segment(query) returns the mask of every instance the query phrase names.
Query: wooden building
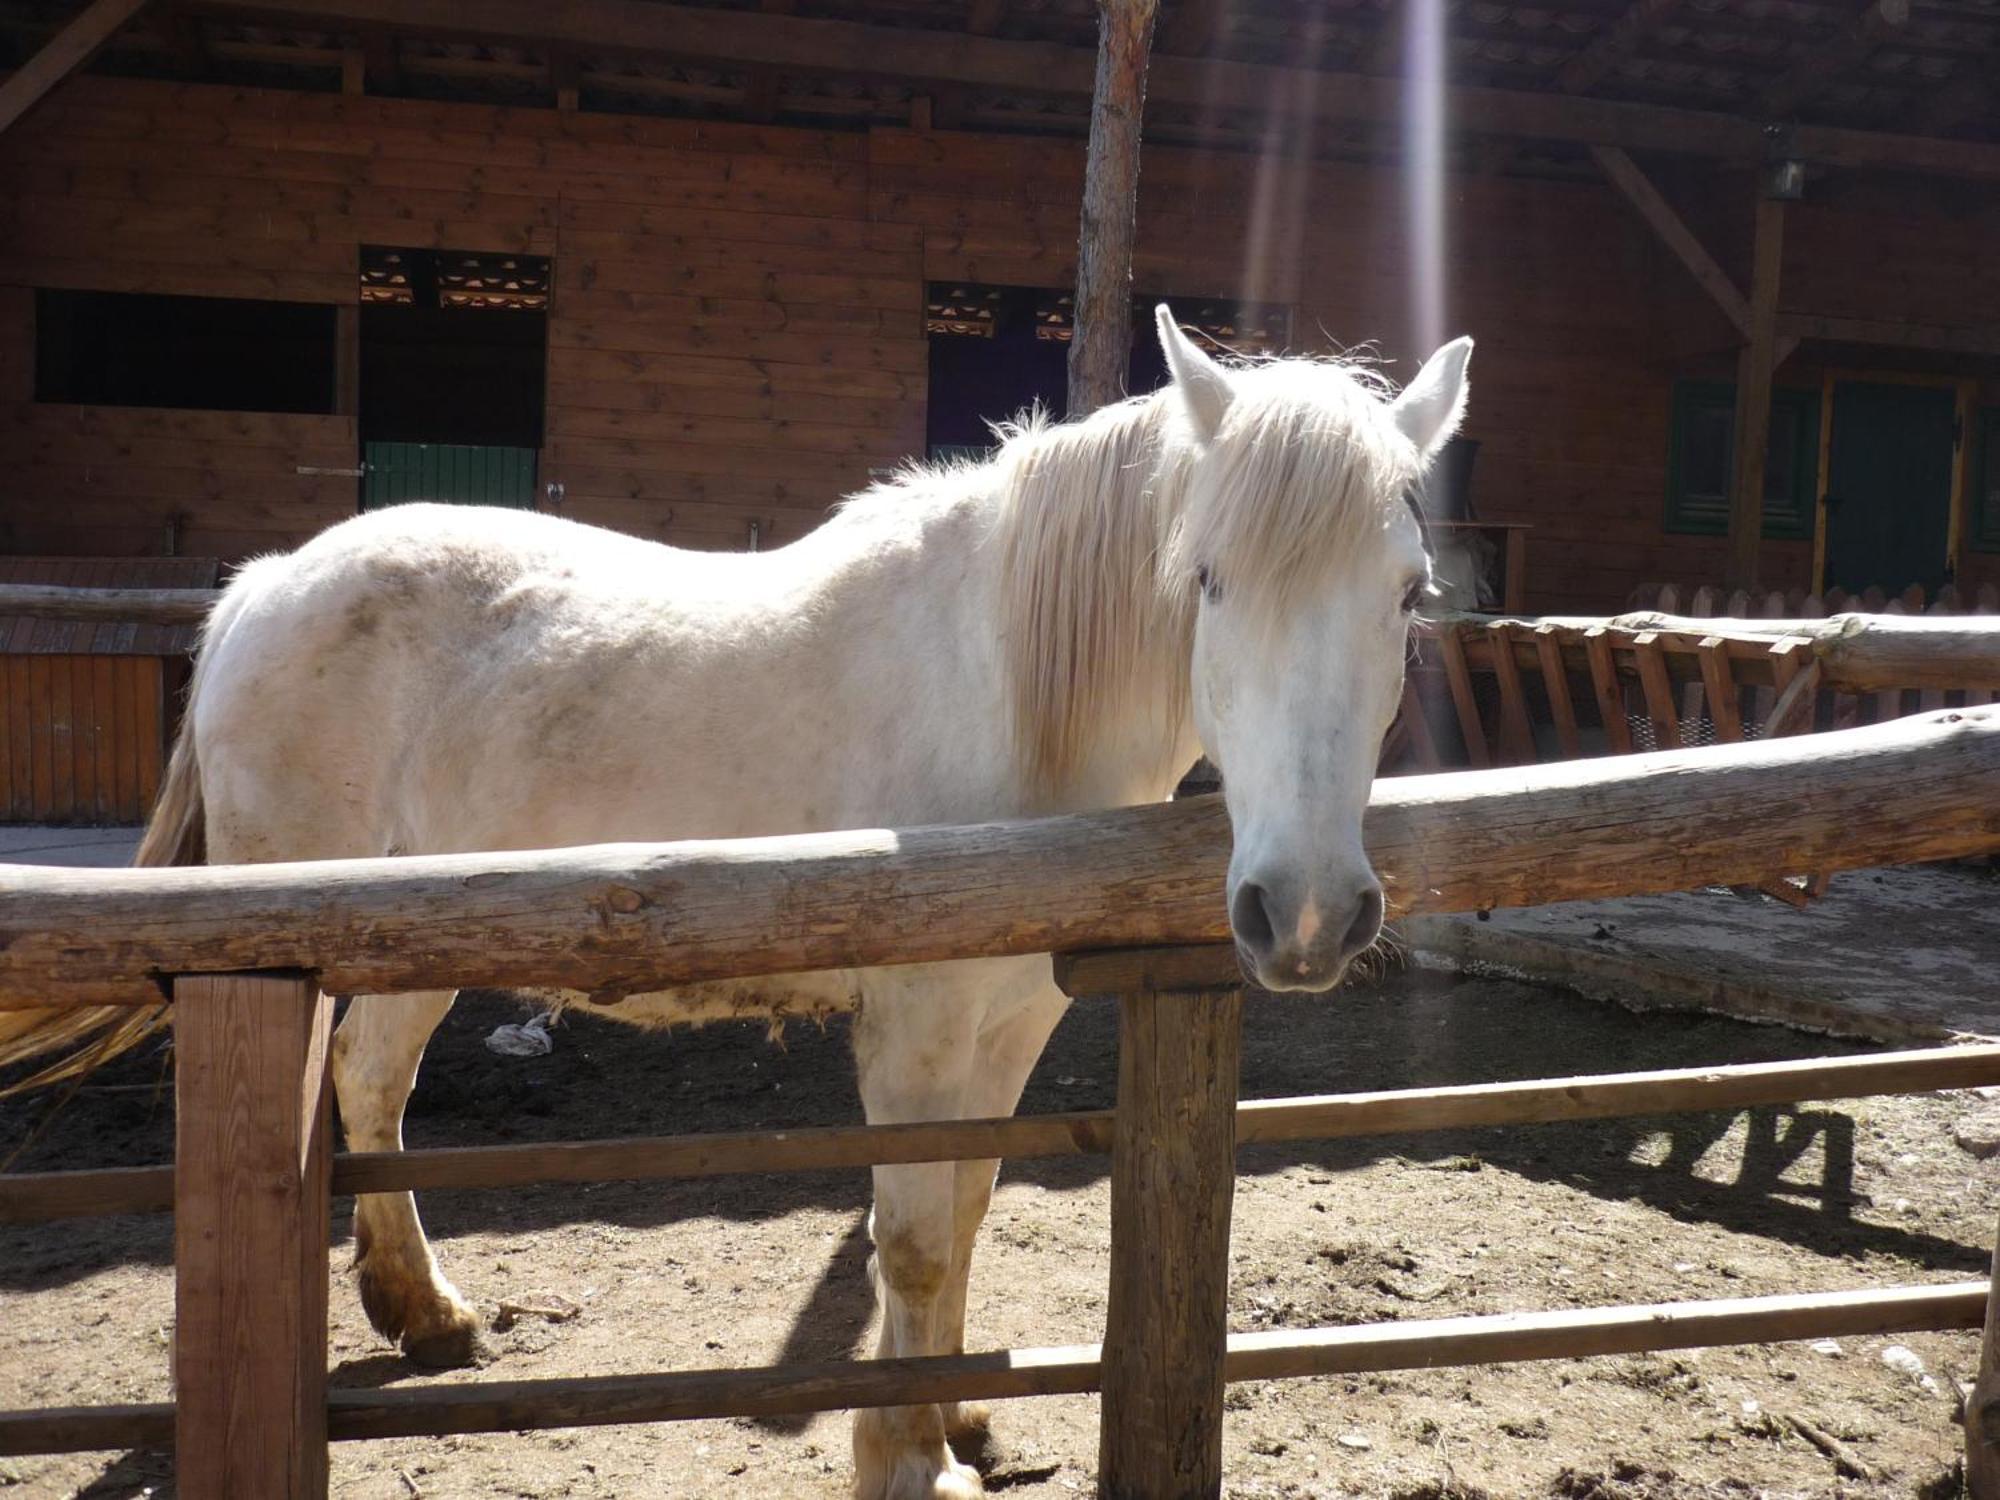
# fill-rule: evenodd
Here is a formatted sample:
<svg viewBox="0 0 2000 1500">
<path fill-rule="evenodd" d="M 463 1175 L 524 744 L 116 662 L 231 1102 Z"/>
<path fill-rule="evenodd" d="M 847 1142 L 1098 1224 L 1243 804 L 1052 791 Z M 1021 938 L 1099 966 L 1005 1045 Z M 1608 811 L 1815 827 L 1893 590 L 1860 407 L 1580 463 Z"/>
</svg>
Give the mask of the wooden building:
<svg viewBox="0 0 2000 1500">
<path fill-rule="evenodd" d="M 3 1 L 0 16 L 0 247 L 0 551 L 31 555 L 242 557 L 292 544 L 363 506 L 428 493 L 532 506 L 696 548 L 775 547 L 803 533 L 842 495 L 912 454 L 980 442 L 980 424 L 1037 392 L 1058 401 L 1096 23 L 1091 0 L 586 0 L 551 8 L 520 0 L 163 0 Z M 1536 5 L 1448 5 L 1447 324 L 1477 336 L 1469 498 L 1481 520 L 1528 525 L 1524 603 L 1541 611 L 1618 608 L 1645 581 L 1723 582 L 1740 375 L 1774 364 L 1758 585 L 1777 589 L 2000 580 L 2000 32 L 2000 10 L 1974 0 L 1546 0 Z M 1374 343 L 1396 374 L 1414 367 L 1401 102 L 1405 32 L 1399 0 L 1163 0 L 1150 85 L 1134 288 L 1226 338 L 1294 350 Z"/>
</svg>

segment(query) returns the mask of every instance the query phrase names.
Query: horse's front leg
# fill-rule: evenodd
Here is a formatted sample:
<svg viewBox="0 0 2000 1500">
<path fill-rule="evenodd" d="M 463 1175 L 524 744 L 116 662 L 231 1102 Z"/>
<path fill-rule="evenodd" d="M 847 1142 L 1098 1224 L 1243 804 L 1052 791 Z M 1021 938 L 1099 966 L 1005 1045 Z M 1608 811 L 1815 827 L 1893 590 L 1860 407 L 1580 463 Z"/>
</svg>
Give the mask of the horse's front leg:
<svg viewBox="0 0 2000 1500">
<path fill-rule="evenodd" d="M 418 1363 L 433 1366 L 462 1365 L 472 1360 L 477 1340 L 478 1316 L 439 1270 L 409 1192 L 357 1195 L 355 1213 L 356 1270 L 361 1301 L 372 1325 Z M 403 1114 L 427 1041 L 455 999 L 453 990 L 354 997 L 333 1041 L 332 1070 L 348 1147 L 358 1151 L 401 1150 Z"/>
<path fill-rule="evenodd" d="M 867 988 L 855 1030 L 857 1069 L 866 1114 L 871 1125 L 961 1117 L 975 1058 L 977 992 L 956 976 L 925 987 L 916 973 L 901 971 Z M 958 1335 L 947 1295 L 954 1267 L 957 1166 L 951 1162 L 874 1168 L 875 1197 L 870 1227 L 875 1247 L 874 1271 L 881 1308 L 880 1357 L 891 1358 L 946 1353 Z M 983 1493 L 977 1473 L 954 1458 L 946 1441 L 945 1412 L 936 1404 L 859 1410 L 853 1426 L 856 1500 L 965 1500 Z"/>
</svg>

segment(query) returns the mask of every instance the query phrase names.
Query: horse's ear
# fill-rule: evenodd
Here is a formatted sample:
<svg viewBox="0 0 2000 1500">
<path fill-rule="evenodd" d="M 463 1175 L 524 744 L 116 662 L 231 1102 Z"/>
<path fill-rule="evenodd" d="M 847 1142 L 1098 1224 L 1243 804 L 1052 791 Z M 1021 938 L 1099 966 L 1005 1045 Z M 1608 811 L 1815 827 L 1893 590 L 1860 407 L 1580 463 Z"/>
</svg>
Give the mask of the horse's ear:
<svg viewBox="0 0 2000 1500">
<path fill-rule="evenodd" d="M 1190 341 L 1177 324 L 1169 307 L 1163 302 L 1156 307 L 1156 321 L 1163 353 L 1198 440 L 1205 443 L 1213 439 L 1219 430 L 1233 393 L 1224 370 Z"/>
<path fill-rule="evenodd" d="M 1457 430 L 1465 409 L 1468 387 L 1466 372 L 1473 347 L 1471 337 L 1462 336 L 1441 347 L 1425 364 L 1392 405 L 1392 415 L 1399 428 L 1415 445 L 1427 463 Z"/>
</svg>

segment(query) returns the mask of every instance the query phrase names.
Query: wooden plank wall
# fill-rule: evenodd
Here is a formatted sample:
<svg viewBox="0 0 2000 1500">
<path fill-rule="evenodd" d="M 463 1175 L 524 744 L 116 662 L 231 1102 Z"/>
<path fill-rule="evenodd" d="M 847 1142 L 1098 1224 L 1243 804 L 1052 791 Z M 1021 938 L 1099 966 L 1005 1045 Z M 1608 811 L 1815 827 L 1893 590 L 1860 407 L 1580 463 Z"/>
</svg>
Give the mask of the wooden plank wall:
<svg viewBox="0 0 2000 1500">
<path fill-rule="evenodd" d="M 0 661 L 0 821 L 109 824 L 143 822 L 156 796 L 163 767 L 163 726 L 167 718 L 164 662 L 149 656 L 10 654 Z"/>
<path fill-rule="evenodd" d="M 562 486 L 562 513 L 689 546 L 778 545 L 814 525 L 829 504 L 922 446 L 928 362 L 920 315 L 928 278 L 1055 287 L 1073 276 L 1080 142 L 882 128 L 865 134 L 90 78 L 80 79 L 0 140 L 0 462 L 21 481 L 0 492 L 0 548 L 117 553 L 196 550 L 232 557 L 297 540 L 354 508 L 352 482 L 298 476 L 297 466 L 353 463 L 353 420 L 31 406 L 27 398 L 34 284 L 352 302 L 362 243 L 555 255 L 543 479 Z M 1614 609 L 1638 582 L 1718 574 L 1721 541 L 1662 532 L 1671 389 L 1683 375 L 1731 376 L 1735 334 L 1685 272 L 1605 186 L 1466 174 L 1453 179 L 1450 330 L 1474 331 L 1475 500 L 1486 519 L 1530 522 L 1526 591 L 1529 608 Z M 1297 348 L 1375 344 L 1393 376 L 1411 371 L 1408 248 L 1397 176 L 1367 167 L 1154 148 L 1142 172 L 1138 290 L 1289 303 Z M 1992 273 L 1973 269 L 1997 213 L 1993 189 L 1830 188 L 1788 235 L 1787 292 L 1875 315 L 2000 322 Z M 1749 240 L 1726 194 L 1661 177 L 1725 267 L 1740 268 Z M 1805 585 L 1809 545 L 1768 543 L 1763 564 L 1773 587 Z M 1896 192 L 1894 236 L 1859 232 Z M 1819 373 L 1793 360 L 1783 379 L 1816 387 Z"/>
<path fill-rule="evenodd" d="M 795 130 L 547 114 L 582 169 L 560 175 L 561 225 L 550 355 L 549 412 L 544 477 L 564 485 L 563 513 L 680 545 L 743 549 L 755 522 L 759 547 L 780 545 L 816 525 L 830 505 L 923 446 L 927 354 L 922 329 L 921 231 L 913 225 L 870 222 L 866 137 Z"/>
</svg>

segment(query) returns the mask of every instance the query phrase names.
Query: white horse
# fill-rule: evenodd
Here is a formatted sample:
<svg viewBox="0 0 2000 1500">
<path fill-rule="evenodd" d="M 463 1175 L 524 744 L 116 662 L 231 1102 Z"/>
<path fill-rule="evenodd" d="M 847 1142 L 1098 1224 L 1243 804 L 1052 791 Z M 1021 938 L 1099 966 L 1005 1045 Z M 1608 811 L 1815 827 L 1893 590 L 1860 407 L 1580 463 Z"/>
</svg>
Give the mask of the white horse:
<svg viewBox="0 0 2000 1500">
<path fill-rule="evenodd" d="M 239 572 L 208 625 L 185 727 L 140 863 L 302 860 L 961 822 L 1159 800 L 1203 749 L 1222 768 L 1235 841 L 1229 876 L 1230 917 L 1247 972 L 1268 989 L 1327 989 L 1378 935 L 1384 903 L 1360 836 L 1378 746 L 1398 705 L 1408 624 L 1429 583 L 1422 536 L 1404 497 L 1462 414 L 1469 340 L 1445 346 L 1393 402 L 1375 381 L 1341 364 L 1294 359 L 1225 368 L 1197 350 L 1159 309 L 1172 384 L 1063 427 L 1028 420 L 982 465 L 913 470 L 858 497 L 809 537 L 765 555 L 692 554 L 532 513 L 417 505 L 364 516 Z M 1008 1115 L 1065 1004 L 1045 955 L 706 984 L 603 1006 L 612 1017 L 643 1023 L 853 1012 L 860 1094 L 872 1123 Z M 877 1167 L 872 1225 L 885 1357 L 961 1352 L 969 1262 L 998 1166 L 994 1161 Z M 461 1363 L 474 1346 L 475 1312 L 439 1270 L 409 1193 L 360 1196 L 354 1219 L 360 1294 L 373 1325 L 425 1364 Z M 426 1044 L 454 993 L 354 996 L 335 1040 L 333 1071 L 351 1149 L 400 1149 L 402 1113 Z M 978 1415 L 932 1404 L 856 1415 L 856 1489 L 863 1499 L 976 1495 L 980 1484 L 945 1441 Z M 47 1018 L 0 1049 L 3 1061 L 75 1036 Z"/>
</svg>

